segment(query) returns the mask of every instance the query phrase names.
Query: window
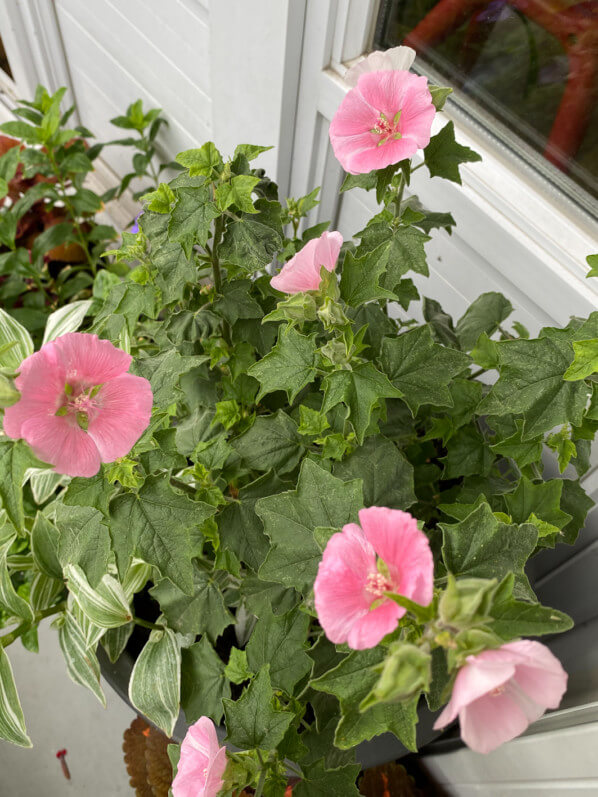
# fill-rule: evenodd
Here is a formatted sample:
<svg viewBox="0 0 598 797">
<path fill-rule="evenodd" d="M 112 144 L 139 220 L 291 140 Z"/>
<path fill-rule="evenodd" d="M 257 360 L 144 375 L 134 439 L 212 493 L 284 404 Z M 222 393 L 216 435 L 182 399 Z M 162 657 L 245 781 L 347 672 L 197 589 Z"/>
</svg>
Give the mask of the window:
<svg viewBox="0 0 598 797">
<path fill-rule="evenodd" d="M 454 87 L 457 103 L 512 149 L 534 165 L 573 199 L 596 215 L 595 199 L 598 195 L 598 0 L 456 0 L 387 0 L 381 4 L 374 46 L 384 49 L 403 43 L 413 46 L 419 54 L 418 63 L 431 79 Z"/>
</svg>

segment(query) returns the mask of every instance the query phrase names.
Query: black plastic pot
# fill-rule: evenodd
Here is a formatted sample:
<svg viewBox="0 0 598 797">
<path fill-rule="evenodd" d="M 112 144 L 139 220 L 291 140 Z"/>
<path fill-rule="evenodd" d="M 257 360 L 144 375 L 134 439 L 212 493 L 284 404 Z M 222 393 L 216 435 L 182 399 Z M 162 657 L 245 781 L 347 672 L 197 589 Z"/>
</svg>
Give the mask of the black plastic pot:
<svg viewBox="0 0 598 797">
<path fill-rule="evenodd" d="M 396 760 L 410 753 L 397 739 L 393 734 L 386 733 L 370 741 L 361 743 L 356 750 L 356 757 L 363 769 Z M 134 663 L 134 659 L 130 652 L 126 649 L 116 663 L 112 663 L 101 646 L 98 646 L 98 654 L 102 675 L 118 695 L 135 711 L 128 698 L 128 686 Z M 431 713 L 423 701 L 419 711 L 419 721 L 417 727 L 417 742 L 419 750 L 440 736 L 442 732 L 433 730 L 433 726 L 437 713 Z M 173 738 L 180 743 L 186 734 L 188 725 L 182 710 L 174 728 Z M 218 738 L 223 741 L 227 732 L 223 725 L 217 728 Z"/>
</svg>

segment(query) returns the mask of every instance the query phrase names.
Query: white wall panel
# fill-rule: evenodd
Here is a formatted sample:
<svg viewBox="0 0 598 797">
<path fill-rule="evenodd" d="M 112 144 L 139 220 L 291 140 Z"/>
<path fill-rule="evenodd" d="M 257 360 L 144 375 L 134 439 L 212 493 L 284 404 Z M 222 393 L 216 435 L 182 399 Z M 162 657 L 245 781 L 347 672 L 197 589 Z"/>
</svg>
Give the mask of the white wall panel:
<svg viewBox="0 0 598 797">
<path fill-rule="evenodd" d="M 102 140 L 121 137 L 127 133 L 109 125 L 109 118 L 124 111 L 129 103 L 141 96 L 146 106 L 163 107 L 171 127 L 161 129 L 159 143 L 165 159 L 170 159 L 182 149 L 199 145 L 210 138 L 212 123 L 211 115 L 208 11 L 206 5 L 196 0 L 171 0 L 167 3 L 156 0 L 129 0 L 125 3 L 96 0 L 92 3 L 81 3 L 76 0 L 57 0 L 56 6 L 64 47 L 82 122 Z M 130 155 L 121 148 L 110 148 L 104 151 L 104 160 L 121 175 L 128 167 Z"/>
</svg>

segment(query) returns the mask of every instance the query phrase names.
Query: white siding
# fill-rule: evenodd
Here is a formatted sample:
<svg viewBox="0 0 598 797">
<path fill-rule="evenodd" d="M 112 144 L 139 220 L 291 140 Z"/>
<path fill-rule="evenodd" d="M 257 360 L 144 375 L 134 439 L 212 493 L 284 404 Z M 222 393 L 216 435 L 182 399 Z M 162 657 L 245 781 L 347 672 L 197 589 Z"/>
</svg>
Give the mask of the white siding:
<svg viewBox="0 0 598 797">
<path fill-rule="evenodd" d="M 124 2 L 105 0 L 83 3 L 78 0 L 56 0 L 56 9 L 73 88 L 81 120 L 101 140 L 120 138 L 129 134 L 109 124 L 109 119 L 124 112 L 128 104 L 141 97 L 145 107 L 163 107 L 170 126 L 161 130 L 159 141 L 164 160 L 172 159 L 180 150 L 200 145 L 211 137 L 212 121 L 209 14 L 207 3 L 199 0 L 128 0 Z M 130 154 L 118 146 L 104 149 L 103 158 L 119 174 L 124 174 L 130 161 Z"/>
</svg>

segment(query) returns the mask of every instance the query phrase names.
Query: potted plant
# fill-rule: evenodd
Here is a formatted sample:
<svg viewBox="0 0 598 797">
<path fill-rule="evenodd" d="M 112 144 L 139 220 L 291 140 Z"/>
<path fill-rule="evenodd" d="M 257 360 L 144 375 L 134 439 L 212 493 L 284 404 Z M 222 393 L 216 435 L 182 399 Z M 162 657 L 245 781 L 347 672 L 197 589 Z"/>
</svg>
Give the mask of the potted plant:
<svg viewBox="0 0 598 797">
<path fill-rule="evenodd" d="M 498 293 L 482 294 L 455 324 L 434 299 L 422 298 L 423 324 L 411 318 L 411 306 L 421 300 L 409 273 L 427 274 L 425 246 L 433 229 L 455 225 L 450 214 L 426 209 L 404 191 L 415 168 L 427 168 L 432 177 L 460 181 L 459 165 L 479 157 L 456 142 L 451 122 L 431 136 L 431 125 L 450 91 L 409 73 L 411 54 L 402 49 L 366 59 L 331 125 L 331 144 L 348 174 L 341 190 L 375 190 L 381 211 L 349 242 L 323 224 L 300 231 L 301 221 L 317 201 L 317 192 L 280 204 L 276 186 L 251 162 L 266 148 L 241 144 L 227 161 L 211 142 L 176 156 L 184 171 L 145 196 L 138 233 L 124 233 L 121 247 L 109 255 L 132 268 L 111 290 L 85 330 L 56 337 L 33 355 L 9 329 L 1 342 L 22 357 L 12 406 L 5 408 L 0 489 L 4 510 L 1 603 L 20 624 L 0 638 L 0 734 L 11 742 L 29 744 L 5 648 L 53 614 L 70 675 L 103 700 L 97 645 L 115 662 L 128 647 L 134 658 L 127 694 L 138 711 L 171 736 L 182 705 L 188 726 L 172 793 L 283 795 L 292 776 L 294 795 L 354 794 L 365 741 L 379 751 L 379 735 L 389 733 L 415 751 L 417 721 L 427 704 L 439 729 L 460 716 L 463 739 L 484 752 L 511 738 L 562 698 L 567 675 L 547 647 L 528 638 L 570 629 L 570 617 L 538 603 L 524 570 L 527 560 L 544 548 L 573 543 L 591 505 L 579 482 L 598 421 L 595 377 L 598 313 L 531 338 L 519 322 L 508 323 L 512 305 Z M 58 491 L 35 497 L 24 477 L 38 456 L 65 479 Z M 564 477 L 543 479 L 543 457 L 553 451 Z"/>
</svg>

